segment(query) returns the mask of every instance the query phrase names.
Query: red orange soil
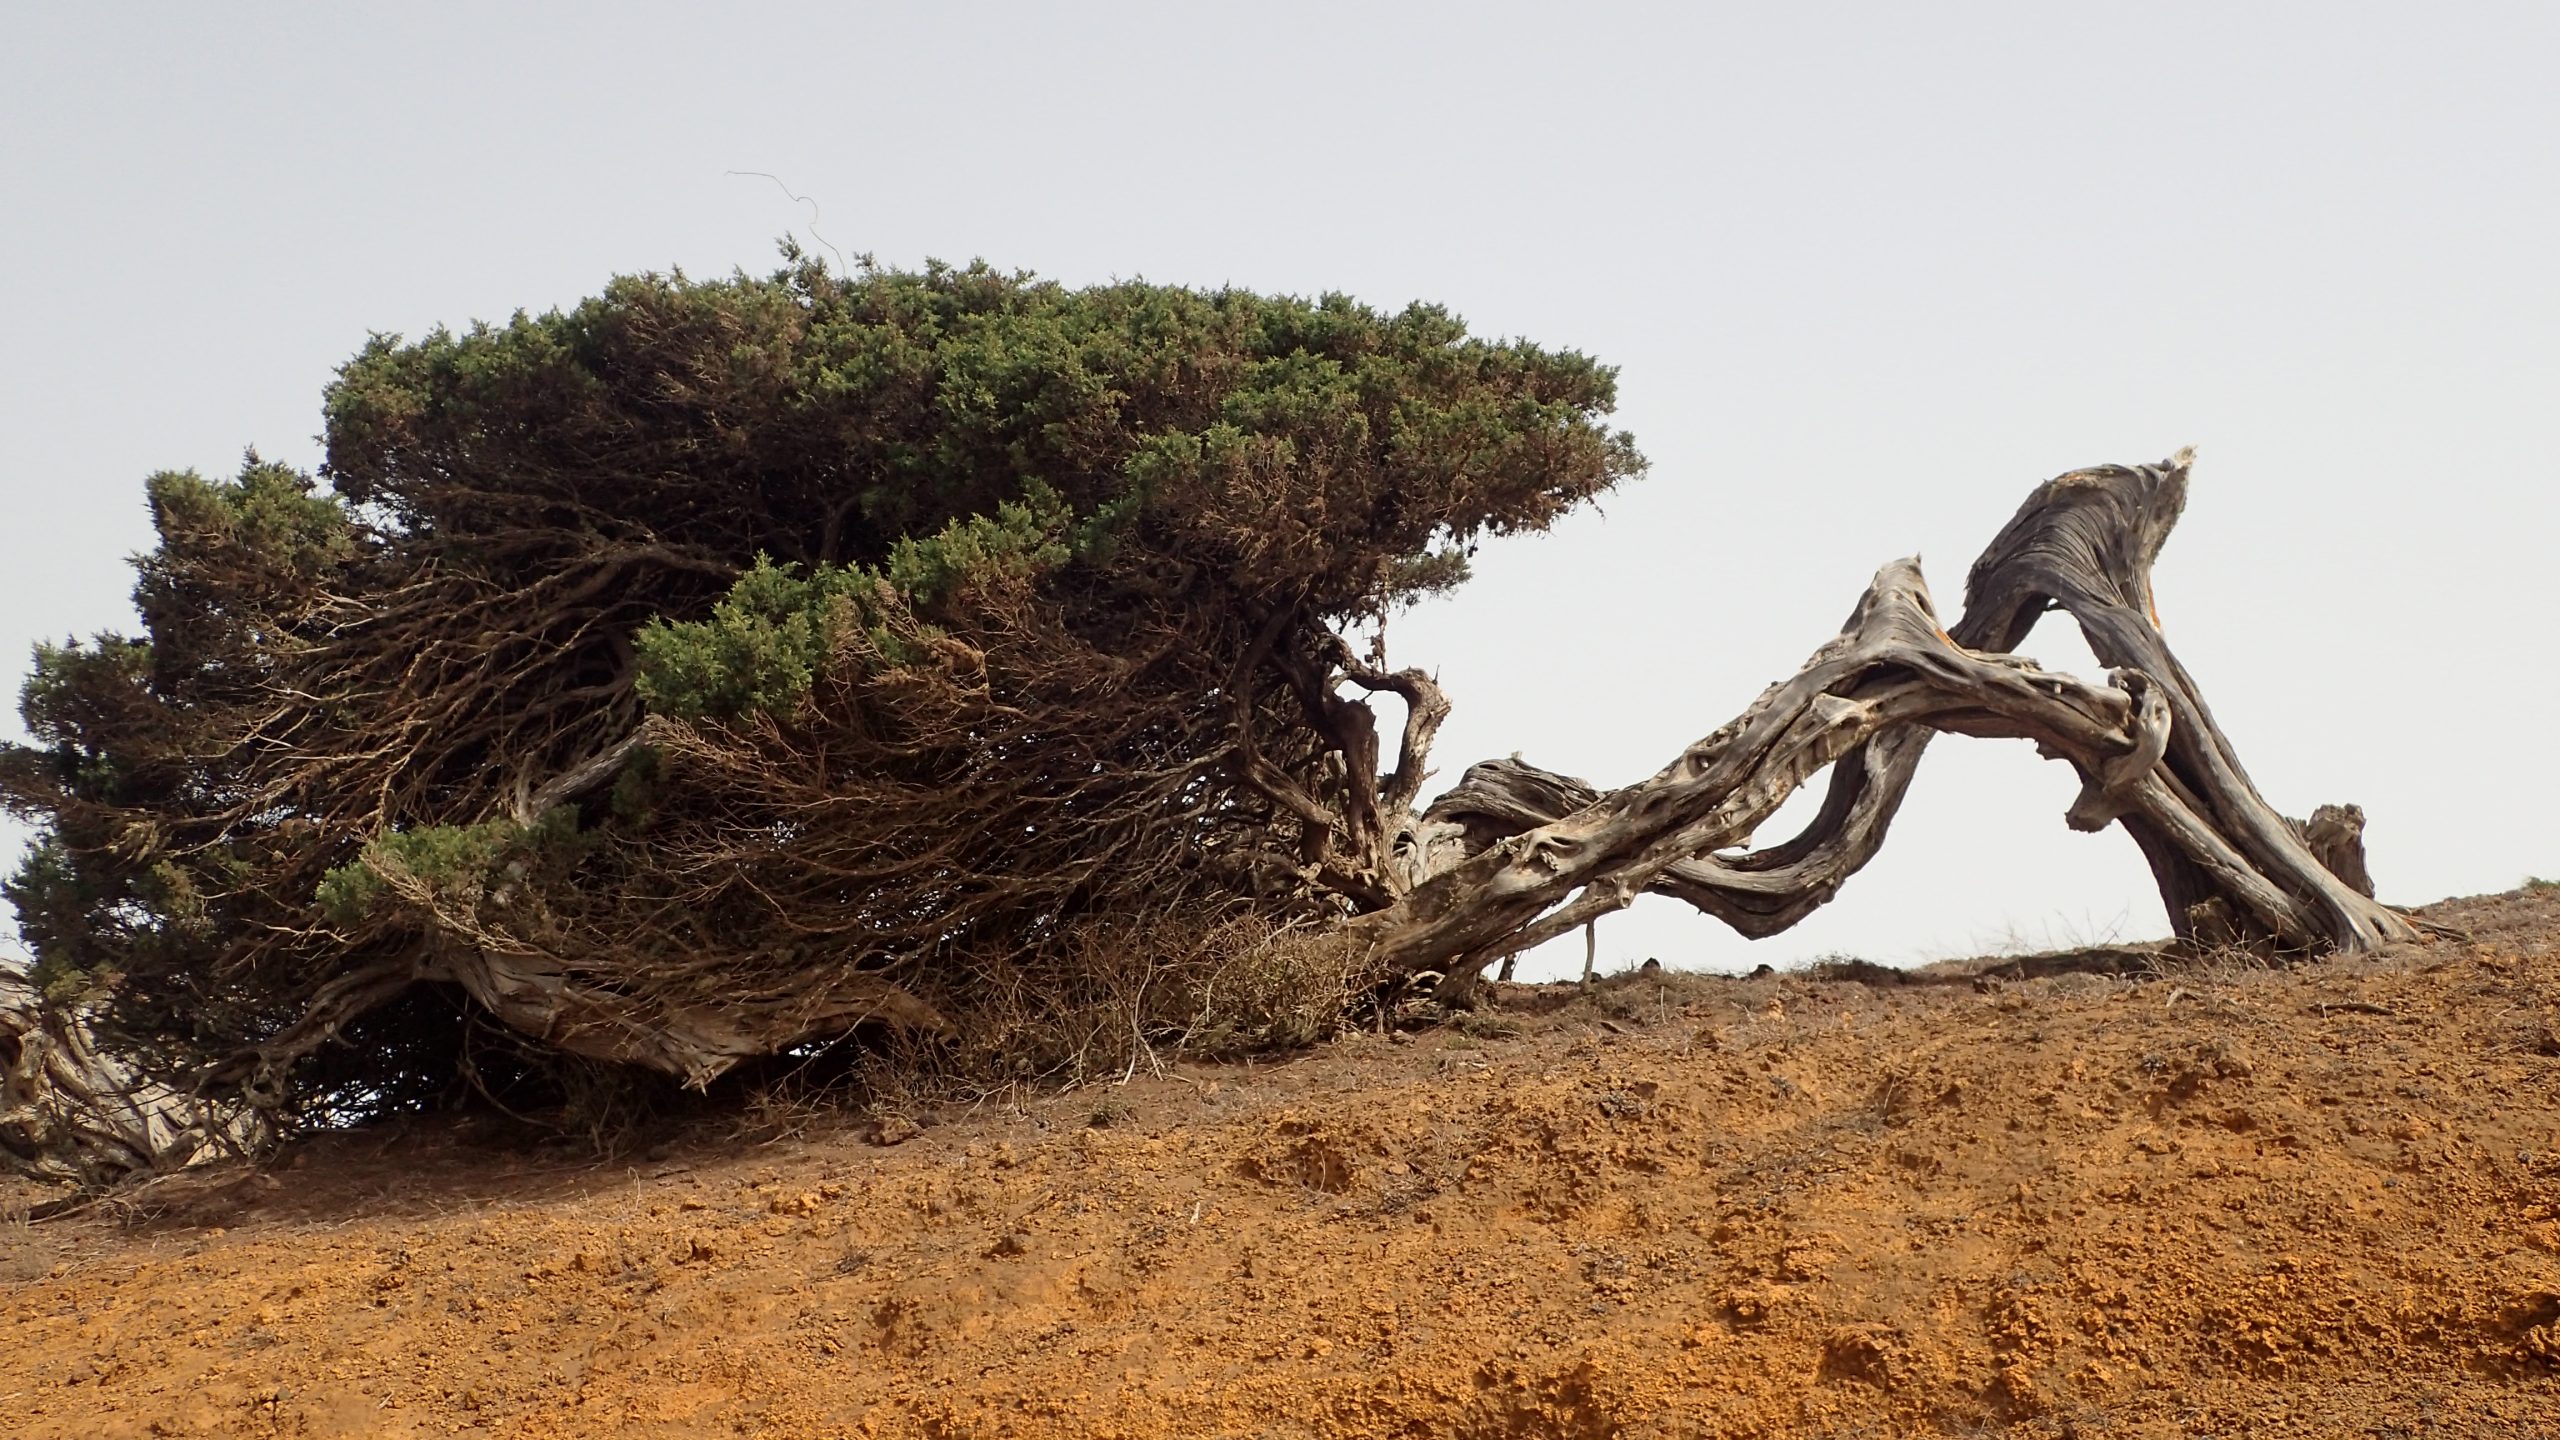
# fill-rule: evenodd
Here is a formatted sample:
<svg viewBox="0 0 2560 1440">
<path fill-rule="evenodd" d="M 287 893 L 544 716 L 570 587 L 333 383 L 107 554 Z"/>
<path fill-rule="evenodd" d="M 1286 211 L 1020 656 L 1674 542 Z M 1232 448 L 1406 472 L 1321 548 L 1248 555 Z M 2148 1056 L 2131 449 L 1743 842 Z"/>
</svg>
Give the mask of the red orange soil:
<svg viewBox="0 0 2560 1440">
<path fill-rule="evenodd" d="M 942 1117 L 899 1145 L 867 1144 L 860 1128 L 613 1167 L 542 1160 L 444 1128 L 333 1137 L 269 1173 L 190 1176 L 104 1214 L 0 1229 L 0 1427 L 22 1436 L 1124 1436 L 1543 1435 L 2560 1436 L 2560 893 L 2532 891 L 2436 908 L 2476 938 L 2288 972 L 2220 967 L 2137 980 L 2074 972 L 2027 980 L 1628 980 L 1498 1035 L 1357 1036 L 1282 1065 L 1207 1069 Z"/>
</svg>

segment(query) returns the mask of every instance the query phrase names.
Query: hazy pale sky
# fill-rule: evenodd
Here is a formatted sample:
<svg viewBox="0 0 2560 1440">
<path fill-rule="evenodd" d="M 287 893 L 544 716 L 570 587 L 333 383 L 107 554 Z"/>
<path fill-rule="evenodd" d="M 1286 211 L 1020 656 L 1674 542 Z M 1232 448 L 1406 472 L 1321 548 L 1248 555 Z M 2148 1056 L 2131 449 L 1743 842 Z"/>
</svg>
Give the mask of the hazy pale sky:
<svg viewBox="0 0 2560 1440">
<path fill-rule="evenodd" d="M 33 641 L 131 625 L 125 557 L 150 543 L 139 483 L 154 468 L 230 472 L 244 449 L 315 466 L 320 388 L 366 337 L 574 303 L 619 271 L 769 269 L 782 232 L 904 265 L 978 257 L 1077 284 L 1119 278 L 1449 304 L 1479 331 L 1586 350 L 1622 368 L 1622 411 L 1654 473 L 1549 536 L 1487 547 L 1474 584 L 1394 623 L 1393 657 L 1436 667 L 1458 706 L 1437 750 L 1445 774 L 1509 751 L 1608 785 L 1639 778 L 1733 714 L 1831 634 L 1877 564 L 1916 551 L 1952 612 L 1966 565 L 2036 481 L 2068 468 L 2201 448 L 2191 506 L 2158 571 L 2167 630 L 2270 799 L 2287 812 L 2358 800 L 2383 897 L 2409 903 L 2560 873 L 2551 552 L 2560 532 L 2560 7 L 2542 4 L 1340 5 L 56 5 L 4 0 L 0 110 L 0 686 L 15 694 Z M 1602 956 L 1726 967 L 1843 951 L 1894 961 L 2166 929 L 2131 841 L 2064 829 L 2073 778 L 2023 745 L 1946 738 L 1934 747 L 1882 857 L 1813 921 L 1755 946 L 1661 901 L 1602 924 Z M 2050 620 L 2024 648 L 2058 666 L 2091 667 L 2077 636 Z"/>
</svg>

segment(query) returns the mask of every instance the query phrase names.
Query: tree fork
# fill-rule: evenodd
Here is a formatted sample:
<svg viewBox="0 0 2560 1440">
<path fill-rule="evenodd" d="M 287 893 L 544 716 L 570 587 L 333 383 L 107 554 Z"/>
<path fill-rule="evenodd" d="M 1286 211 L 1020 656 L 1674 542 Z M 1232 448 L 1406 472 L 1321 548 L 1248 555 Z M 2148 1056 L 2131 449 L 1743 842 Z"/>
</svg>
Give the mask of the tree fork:
<svg viewBox="0 0 2560 1440">
<path fill-rule="evenodd" d="M 1648 891 L 1677 897 L 1755 939 L 1786 930 L 1831 898 L 1876 853 L 1934 732 L 2022 738 L 2075 767 L 2084 785 L 2065 819 L 2083 831 L 2121 822 L 2148 860 L 2180 941 L 2243 944 L 2293 952 L 2361 951 L 2419 936 L 2412 921 L 2372 899 L 2355 807 L 2323 807 L 2307 825 L 2281 816 L 2260 796 L 2160 628 L 2150 571 L 2185 502 L 2191 451 L 2157 464 L 2076 470 L 2038 486 L 1969 571 L 1964 616 L 1942 629 L 1915 560 L 1884 566 L 1841 631 L 1796 673 L 1650 779 L 1609 793 L 1513 759 L 1481 763 L 1419 818 L 1403 848 L 1413 888 L 1394 906 L 1354 921 L 1388 973 L 1441 972 L 1446 990 L 1464 989 L 1485 966 L 1590 922 Z M 2010 654 L 2044 612 L 2068 611 L 2111 676 L 2095 687 Z M 1767 849 L 1730 853 L 1824 765 L 1834 769 L 1823 810 L 1801 835 Z"/>
</svg>

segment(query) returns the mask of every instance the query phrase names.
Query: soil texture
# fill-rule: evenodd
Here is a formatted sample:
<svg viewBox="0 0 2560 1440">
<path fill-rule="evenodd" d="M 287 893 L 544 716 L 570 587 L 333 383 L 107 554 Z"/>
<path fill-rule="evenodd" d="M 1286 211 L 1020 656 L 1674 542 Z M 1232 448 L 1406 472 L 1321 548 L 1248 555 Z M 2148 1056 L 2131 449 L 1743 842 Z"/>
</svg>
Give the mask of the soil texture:
<svg viewBox="0 0 2560 1440">
<path fill-rule="evenodd" d="M 33 1440 L 138 1436 L 1126 1437 L 1369 1436 L 2560 1436 L 2560 889 L 2538 887 L 2425 912 L 2468 936 L 2296 969 L 2085 955 L 1896 972 L 1850 964 L 1739 979 L 1627 974 L 1595 988 L 1506 987 L 1499 1008 L 1416 1034 L 1358 1034 L 1282 1062 L 1179 1069 L 1006 1105 L 766 1119 L 783 1139 L 684 1138 L 606 1163 L 449 1120 L 318 1138 L 264 1168 L 196 1171 L 51 1220 L 0 1222 L 0 1429 Z"/>
</svg>

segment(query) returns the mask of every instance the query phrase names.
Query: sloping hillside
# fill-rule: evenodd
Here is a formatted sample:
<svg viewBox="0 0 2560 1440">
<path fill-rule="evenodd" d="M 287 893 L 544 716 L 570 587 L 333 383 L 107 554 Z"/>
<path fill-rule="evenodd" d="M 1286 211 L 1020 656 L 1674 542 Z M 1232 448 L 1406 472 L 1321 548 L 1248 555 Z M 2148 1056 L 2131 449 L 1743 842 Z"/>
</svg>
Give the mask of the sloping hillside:
<svg viewBox="0 0 2560 1440">
<path fill-rule="evenodd" d="M 2288 972 L 2224 965 L 2120 976 L 2061 963 L 1720 980 L 1623 977 L 1592 997 L 1522 987 L 1465 1029 L 1351 1038 L 1282 1064 L 1175 1072 L 1005 1107 L 838 1122 L 759 1146 L 689 1141 L 606 1167 L 479 1139 L 467 1124 L 332 1137 L 264 1172 L 190 1176 L 99 1211 L 0 1234 L 6 1427 L 23 1436 L 1054 1436 L 1611 1435 L 2494 1436 L 2560 1436 L 2560 892 L 2540 888 L 2431 910 L 2474 937 Z"/>
</svg>

